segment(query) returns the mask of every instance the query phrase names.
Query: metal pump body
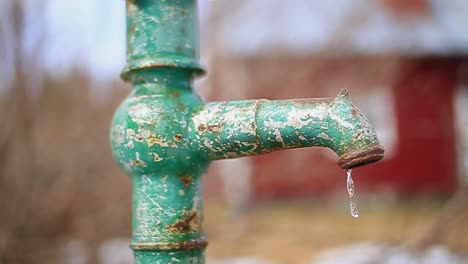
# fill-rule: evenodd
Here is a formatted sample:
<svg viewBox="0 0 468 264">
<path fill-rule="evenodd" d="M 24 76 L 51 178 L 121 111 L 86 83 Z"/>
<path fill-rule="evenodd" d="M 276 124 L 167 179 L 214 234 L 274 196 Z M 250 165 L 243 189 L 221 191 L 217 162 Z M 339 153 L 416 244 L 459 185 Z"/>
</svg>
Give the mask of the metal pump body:
<svg viewBox="0 0 468 264">
<path fill-rule="evenodd" d="M 133 85 L 133 90 L 117 110 L 112 121 L 111 134 L 111 143 L 115 159 L 132 181 L 133 187 L 133 235 L 131 245 L 137 264 L 162 263 L 205 263 L 204 251 L 207 241 L 203 228 L 203 208 L 200 179 L 213 160 L 261 154 L 280 149 L 316 146 L 330 147 L 339 157 L 338 165 L 344 170 L 381 160 L 384 150 L 380 145 L 374 129 L 361 112 L 352 105 L 347 91 L 343 90 L 336 98 L 325 99 L 265 100 L 253 100 L 204 103 L 193 91 L 193 80 L 205 71 L 198 61 L 197 0 L 127 0 L 127 65 L 121 76 Z"/>
</svg>

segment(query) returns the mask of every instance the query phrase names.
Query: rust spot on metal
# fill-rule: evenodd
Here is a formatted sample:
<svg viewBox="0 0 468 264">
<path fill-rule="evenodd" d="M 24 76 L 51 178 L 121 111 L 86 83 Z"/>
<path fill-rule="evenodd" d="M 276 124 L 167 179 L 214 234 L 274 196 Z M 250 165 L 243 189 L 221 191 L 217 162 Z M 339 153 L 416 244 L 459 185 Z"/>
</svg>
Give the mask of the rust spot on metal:
<svg viewBox="0 0 468 264">
<path fill-rule="evenodd" d="M 343 169 L 350 169 L 376 162 L 382 159 L 384 155 L 384 148 L 379 145 L 375 145 L 364 150 L 352 151 L 348 151 L 339 158 L 338 165 Z"/>
<path fill-rule="evenodd" d="M 349 97 L 349 92 L 347 88 L 345 88 L 341 90 L 337 96 L 338 97 Z"/>
<path fill-rule="evenodd" d="M 205 131 L 207 128 L 204 124 L 200 124 L 198 127 L 198 130 L 201 132 Z"/>
<path fill-rule="evenodd" d="M 135 0 L 126 0 L 127 7 L 128 13 L 129 15 L 133 15 L 137 9 L 136 5 Z"/>
<path fill-rule="evenodd" d="M 256 126 L 255 121 L 252 121 L 250 124 L 251 127 L 254 132 L 256 130 Z"/>
<path fill-rule="evenodd" d="M 127 133 L 129 137 L 139 142 L 143 142 L 144 138 L 139 134 L 136 133 L 135 130 L 131 129 L 127 129 Z"/>
<path fill-rule="evenodd" d="M 158 143 L 158 140 L 156 138 L 152 137 L 148 139 L 148 144 L 150 147 L 153 146 L 153 145 Z"/>
<path fill-rule="evenodd" d="M 140 166 L 140 165 L 144 167 L 148 166 L 147 165 L 146 162 L 143 161 L 139 159 L 135 159 L 137 160 L 132 160 L 131 164 L 133 165 L 131 166 L 137 167 L 135 166 Z"/>
<path fill-rule="evenodd" d="M 351 112 L 352 116 L 356 116 L 357 115 L 357 111 L 354 109 L 353 108 Z"/>
<path fill-rule="evenodd" d="M 197 213 L 193 211 L 188 215 L 188 216 L 183 219 L 179 220 L 173 224 L 170 225 L 166 227 L 166 231 L 173 233 L 187 233 L 193 230 L 197 229 L 198 221 Z"/>
<path fill-rule="evenodd" d="M 178 91 L 173 91 L 169 92 L 176 98 L 179 98 L 180 96 L 180 92 Z"/>
<path fill-rule="evenodd" d="M 174 136 L 174 140 L 178 142 L 180 142 L 182 139 L 183 138 L 181 134 L 175 134 Z"/>
<path fill-rule="evenodd" d="M 208 125 L 208 131 L 213 132 L 221 132 L 223 128 L 223 126 L 221 125 Z"/>
<path fill-rule="evenodd" d="M 354 140 L 357 140 L 362 136 L 363 132 L 364 131 L 362 131 L 358 132 L 354 137 Z"/>
<path fill-rule="evenodd" d="M 159 162 L 163 160 L 163 158 L 162 158 L 156 153 L 154 153 L 154 160 L 155 162 Z"/>
<path fill-rule="evenodd" d="M 178 104 L 177 107 L 181 110 L 185 112 L 186 110 L 187 112 L 187 107 L 186 106 L 182 104 Z"/>
<path fill-rule="evenodd" d="M 187 176 L 179 176 L 179 178 L 181 181 L 185 186 L 190 186 L 188 185 L 192 184 L 193 181 L 191 177 Z"/>
<path fill-rule="evenodd" d="M 168 143 L 163 140 L 164 139 L 159 138 L 154 135 L 151 135 L 151 137 L 147 139 L 147 143 L 149 147 L 151 147 L 156 144 L 162 147 L 167 147 L 168 145 Z"/>
</svg>

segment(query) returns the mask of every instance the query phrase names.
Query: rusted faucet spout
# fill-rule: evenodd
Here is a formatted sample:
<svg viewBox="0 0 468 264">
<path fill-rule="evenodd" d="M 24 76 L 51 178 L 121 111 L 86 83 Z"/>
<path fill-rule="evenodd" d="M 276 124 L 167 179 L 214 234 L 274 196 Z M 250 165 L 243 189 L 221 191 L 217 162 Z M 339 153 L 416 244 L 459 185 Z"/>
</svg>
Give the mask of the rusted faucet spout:
<svg viewBox="0 0 468 264">
<path fill-rule="evenodd" d="M 209 103 L 196 110 L 193 116 L 193 138 L 194 147 L 201 150 L 209 159 L 221 159 L 260 154 L 280 149 L 319 146 L 331 148 L 339 157 L 338 165 L 344 169 L 348 169 L 375 162 L 383 158 L 384 149 L 379 143 L 374 128 L 361 112 L 353 106 L 349 98 L 348 91 L 344 88 L 336 98 L 316 99 L 301 99 L 270 101 L 266 100 L 255 100 Z"/>
</svg>

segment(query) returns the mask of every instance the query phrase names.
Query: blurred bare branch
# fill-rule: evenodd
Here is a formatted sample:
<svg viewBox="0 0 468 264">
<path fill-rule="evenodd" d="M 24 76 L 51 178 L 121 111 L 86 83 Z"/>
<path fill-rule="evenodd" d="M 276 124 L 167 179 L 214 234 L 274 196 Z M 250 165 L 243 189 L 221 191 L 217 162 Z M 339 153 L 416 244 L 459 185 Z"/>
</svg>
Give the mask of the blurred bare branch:
<svg viewBox="0 0 468 264">
<path fill-rule="evenodd" d="M 73 73 L 66 80 L 58 80 L 48 77 L 48 73 L 43 70 L 40 54 L 44 44 L 44 37 L 35 38 L 33 43 L 28 43 L 28 52 L 24 48 L 25 39 L 26 15 L 34 17 L 34 26 L 41 36 L 46 25 L 44 11 L 47 2 L 14 1 L 4 7 L 12 19 L 3 24 L 1 28 L 9 27 L 9 30 L 0 31 L 0 40 L 7 40 L 13 43 L 12 50 L 5 51 L 13 56 L 14 77 L 14 81 L 0 101 L 0 172 L 0 263 L 50 263 L 59 259 L 62 253 L 60 246 L 64 240 L 72 238 L 85 239 L 92 250 L 87 263 L 97 263 L 97 257 L 94 249 L 103 237 L 117 234 L 130 227 L 130 204 L 125 207 L 108 205 L 103 207 L 102 203 L 112 203 L 117 200 L 130 202 L 128 182 L 127 177 L 111 175 L 119 173 L 112 159 L 107 143 L 107 132 L 109 119 L 113 110 L 123 94 L 111 95 L 115 100 L 106 105 L 99 106 L 92 98 L 87 77 L 78 71 Z M 116 169 L 108 177 L 117 178 L 117 187 L 112 190 L 102 190 L 104 181 L 109 181 L 106 173 Z M 101 224 L 113 217 L 118 217 L 105 229 L 114 231 L 95 232 Z M 128 188 L 127 192 L 120 192 L 119 185 Z"/>
</svg>

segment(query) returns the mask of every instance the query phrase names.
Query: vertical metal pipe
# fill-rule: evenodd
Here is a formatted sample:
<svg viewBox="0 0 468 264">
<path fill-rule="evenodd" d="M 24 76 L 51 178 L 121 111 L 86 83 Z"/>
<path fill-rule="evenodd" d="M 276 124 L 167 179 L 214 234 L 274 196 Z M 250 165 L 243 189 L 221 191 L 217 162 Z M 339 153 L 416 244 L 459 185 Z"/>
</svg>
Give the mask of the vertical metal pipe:
<svg viewBox="0 0 468 264">
<path fill-rule="evenodd" d="M 198 63 L 199 51 L 197 21 L 197 2 L 193 0 L 127 0 L 127 65 L 120 76 L 133 84 L 133 91 L 116 112 L 113 122 L 111 137 L 115 157 L 126 173 L 131 177 L 133 185 L 133 235 L 131 245 L 135 258 L 135 263 L 204 263 L 204 249 L 207 243 L 202 226 L 202 202 L 199 178 L 208 166 L 208 161 L 190 155 L 186 128 L 190 109 L 203 103 L 192 92 L 193 77 L 204 73 L 202 66 Z"/>
<path fill-rule="evenodd" d="M 177 72 L 184 70 L 197 75 L 204 73 L 204 68 L 198 63 L 199 55 L 197 0 L 127 0 L 127 7 L 126 11 L 127 17 L 127 65 L 122 73 L 122 79 L 134 82 L 138 76 L 135 72 L 142 69 L 169 68 Z"/>
</svg>

